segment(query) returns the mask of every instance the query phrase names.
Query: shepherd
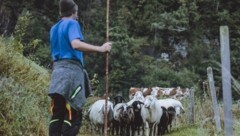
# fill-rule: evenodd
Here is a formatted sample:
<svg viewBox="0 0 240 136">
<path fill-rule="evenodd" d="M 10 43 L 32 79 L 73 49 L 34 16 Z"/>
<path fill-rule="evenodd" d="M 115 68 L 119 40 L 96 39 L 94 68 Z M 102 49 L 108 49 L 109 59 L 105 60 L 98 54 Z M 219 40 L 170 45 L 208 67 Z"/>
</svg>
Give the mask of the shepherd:
<svg viewBox="0 0 240 136">
<path fill-rule="evenodd" d="M 50 30 L 50 36 L 51 54 L 53 62 L 53 70 L 52 72 L 48 95 L 51 97 L 51 110 L 52 114 L 49 126 L 49 136 L 76 136 L 79 131 L 81 125 L 82 117 L 82 107 L 86 101 L 86 97 L 90 94 L 90 86 L 87 74 L 84 69 L 83 52 L 101 52 L 103 53 L 110 52 L 111 48 L 111 42 L 107 42 L 100 46 L 92 45 L 85 42 L 83 35 L 81 31 L 81 27 L 77 20 L 78 18 L 78 7 L 76 3 L 72 0 L 59 0 L 59 6 L 61 18 Z"/>
</svg>

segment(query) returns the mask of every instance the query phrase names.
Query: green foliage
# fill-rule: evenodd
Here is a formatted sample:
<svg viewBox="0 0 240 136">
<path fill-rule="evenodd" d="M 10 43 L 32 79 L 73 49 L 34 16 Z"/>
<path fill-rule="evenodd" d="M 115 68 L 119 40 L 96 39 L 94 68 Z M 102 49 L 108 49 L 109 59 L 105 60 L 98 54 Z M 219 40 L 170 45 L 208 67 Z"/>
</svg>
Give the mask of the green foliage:
<svg viewBox="0 0 240 136">
<path fill-rule="evenodd" d="M 156 22 L 152 23 L 153 28 L 156 28 L 160 30 L 164 30 L 166 29 L 170 31 L 177 31 L 181 32 L 182 31 L 186 31 L 189 27 L 189 22 L 188 13 L 189 13 L 186 7 L 187 6 L 182 6 L 176 11 L 174 11 L 169 13 L 165 12 L 160 14 L 160 22 Z"/>
<path fill-rule="evenodd" d="M 30 23 L 30 21 L 33 17 L 29 11 L 23 11 L 19 18 L 18 19 L 18 24 L 16 25 L 15 36 L 17 40 L 21 42 L 22 41 L 24 36 L 25 36 L 27 32 L 27 28 L 29 27 Z"/>
<path fill-rule="evenodd" d="M 112 90 L 117 93 L 117 92 L 122 91 L 128 90 L 129 86 L 138 82 L 141 82 L 136 75 L 137 75 L 138 71 L 141 71 L 141 68 L 137 68 L 139 60 L 140 54 L 139 49 L 140 49 L 138 45 L 133 43 L 137 41 L 127 35 L 126 29 L 120 27 L 116 27 L 111 29 L 111 38 L 114 42 L 113 47 L 110 58 L 111 58 L 110 65 L 111 63 L 111 72 L 110 76 L 111 86 Z"/>
<path fill-rule="evenodd" d="M 18 21 L 15 28 L 14 35 L 14 36 L 16 40 L 14 45 L 15 45 L 16 50 L 19 50 L 19 52 L 31 59 L 35 61 L 44 66 L 46 66 L 50 64 L 50 51 L 48 45 L 49 45 L 48 38 L 49 35 L 47 30 L 46 29 L 45 25 L 49 23 L 49 20 L 43 17 L 44 18 L 38 18 L 37 14 L 26 9 L 24 9 L 18 19 Z M 44 23 L 39 23 L 42 22 Z"/>
<path fill-rule="evenodd" d="M 198 0 L 200 1 L 188 0 L 184 0 L 178 1 L 174 0 L 168 1 L 141 1 L 120 1 L 110 6 L 117 10 L 111 10 L 111 21 L 112 27 L 110 40 L 115 42 L 112 50 L 110 60 L 111 69 L 110 73 L 111 89 L 115 92 L 121 90 L 125 91 L 131 86 L 149 86 L 159 84 L 165 86 L 193 86 L 206 79 L 206 68 L 212 65 L 215 70 L 220 68 L 213 63 L 220 61 L 219 50 L 220 50 L 219 46 L 216 42 L 219 34 L 217 33 L 221 18 L 222 18 L 233 23 L 229 18 L 229 10 L 222 10 L 216 15 L 218 2 L 214 1 Z M 105 67 L 100 65 L 104 63 L 104 57 L 100 56 L 101 57 L 94 56 L 94 61 L 90 60 L 90 63 L 87 62 L 87 66 L 94 68 L 90 73 L 99 73 L 101 84 L 100 90 L 104 90 L 105 86 L 104 71 Z M 181 43 L 178 41 L 186 41 L 187 58 L 182 58 L 181 54 L 175 52 L 175 48 L 169 44 L 171 43 Z M 167 64 L 163 61 L 155 62 L 162 59 L 159 57 L 161 52 L 166 52 L 170 54 L 170 61 L 165 67 L 160 67 L 158 66 Z M 153 50 L 153 54 L 147 54 L 151 56 L 144 56 L 143 52 L 145 51 L 143 47 L 146 47 Z M 220 86 L 219 74 L 220 73 L 216 73 L 216 84 Z M 99 42 L 104 40 L 93 40 L 94 36 L 90 34 L 90 40 Z M 234 62 L 238 62 L 236 58 L 235 56 Z M 219 7 L 223 7 L 222 3 Z M 85 29 L 89 31 L 93 29 Z M 234 68 L 237 68 L 236 64 Z M 94 35 L 96 35 L 94 30 Z"/>
<path fill-rule="evenodd" d="M 198 81 L 199 78 L 197 74 L 190 71 L 186 69 L 179 71 L 178 72 L 173 70 L 174 69 L 168 69 L 170 68 L 166 65 L 164 66 L 161 61 L 156 66 L 147 67 L 145 76 L 143 76 L 143 81 L 148 87 L 155 86 L 168 87 L 175 86 L 175 87 L 179 86 L 184 88 L 188 87 L 189 88 L 195 86 Z"/>
<path fill-rule="evenodd" d="M 32 51 L 36 49 L 41 40 L 37 39 L 33 39 L 34 33 L 33 34 L 30 30 L 32 26 L 33 27 L 31 24 L 33 21 L 33 16 L 29 11 L 25 10 L 23 10 L 23 11 L 20 16 L 19 15 L 18 21 L 15 28 L 15 36 L 16 40 L 21 44 L 15 44 L 18 45 L 23 45 L 23 49 L 22 50 L 25 55 L 30 54 L 30 51 Z"/>
<path fill-rule="evenodd" d="M 47 68 L 51 68 L 51 64 L 52 60 L 50 54 L 50 49 L 49 45 L 42 45 L 41 47 L 37 48 L 36 52 L 37 53 L 33 54 L 32 59 L 33 60 L 37 63 L 41 65 L 42 66 L 46 67 Z M 32 57 L 30 56 L 29 56 L 30 58 Z"/>
</svg>

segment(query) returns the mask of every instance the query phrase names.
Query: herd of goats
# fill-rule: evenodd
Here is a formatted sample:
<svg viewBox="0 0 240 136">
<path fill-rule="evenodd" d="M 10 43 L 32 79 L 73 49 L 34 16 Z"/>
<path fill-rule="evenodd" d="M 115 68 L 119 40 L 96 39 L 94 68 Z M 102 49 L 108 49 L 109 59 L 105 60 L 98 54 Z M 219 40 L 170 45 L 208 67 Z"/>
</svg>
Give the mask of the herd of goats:
<svg viewBox="0 0 240 136">
<path fill-rule="evenodd" d="M 158 87 L 146 88 L 136 88 L 132 87 L 129 91 L 129 102 L 125 101 L 123 97 L 119 95 L 115 96 L 112 101 L 108 100 L 107 102 L 107 106 L 105 106 L 107 100 L 101 99 L 96 101 L 92 104 L 88 110 L 88 114 L 92 129 L 92 133 L 98 133 L 103 134 L 105 117 L 107 117 L 108 125 L 108 133 L 111 135 L 129 136 L 142 135 L 150 136 L 163 135 L 170 132 L 172 127 L 172 122 L 182 115 L 181 114 L 185 112 L 181 102 L 175 97 L 177 93 L 181 94 L 182 98 L 188 97 L 190 88 L 186 90 L 179 88 L 162 88 Z M 171 93 L 171 98 L 159 99 L 158 95 L 166 95 Z M 107 114 L 107 116 L 104 115 Z"/>
</svg>

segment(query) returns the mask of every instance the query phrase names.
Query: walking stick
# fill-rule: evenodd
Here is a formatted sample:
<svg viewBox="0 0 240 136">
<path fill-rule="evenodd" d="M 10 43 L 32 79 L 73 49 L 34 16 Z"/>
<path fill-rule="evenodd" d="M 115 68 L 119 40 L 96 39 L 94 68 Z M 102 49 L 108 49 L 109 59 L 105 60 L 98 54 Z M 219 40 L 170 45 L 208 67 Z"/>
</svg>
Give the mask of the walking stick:
<svg viewBox="0 0 240 136">
<path fill-rule="evenodd" d="M 109 68 L 108 70 L 109 64 L 109 54 L 107 51 L 106 56 L 106 85 L 105 100 L 105 107 L 104 122 L 104 136 L 107 136 L 108 125 L 107 123 L 108 121 L 107 116 L 108 100 L 108 96 L 109 82 L 108 84 L 109 76 Z M 107 0 L 106 11 L 106 40 L 108 43 L 109 39 L 109 0 Z"/>
</svg>

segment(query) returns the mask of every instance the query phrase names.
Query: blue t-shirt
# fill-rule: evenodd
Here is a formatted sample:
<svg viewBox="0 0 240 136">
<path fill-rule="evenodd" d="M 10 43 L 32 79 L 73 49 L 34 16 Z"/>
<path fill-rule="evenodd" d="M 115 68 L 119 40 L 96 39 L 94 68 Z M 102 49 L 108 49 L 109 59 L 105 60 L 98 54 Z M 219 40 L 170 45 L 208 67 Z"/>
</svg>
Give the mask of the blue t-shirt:
<svg viewBox="0 0 240 136">
<path fill-rule="evenodd" d="M 53 61 L 55 61 L 63 59 L 71 59 L 80 61 L 83 65 L 83 52 L 73 49 L 71 45 L 71 41 L 72 41 L 75 39 L 79 39 L 82 41 L 84 40 L 79 23 L 76 20 L 72 19 L 62 19 L 58 22 L 51 28 L 50 35 L 51 53 Z"/>
</svg>

